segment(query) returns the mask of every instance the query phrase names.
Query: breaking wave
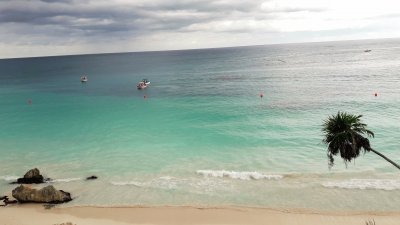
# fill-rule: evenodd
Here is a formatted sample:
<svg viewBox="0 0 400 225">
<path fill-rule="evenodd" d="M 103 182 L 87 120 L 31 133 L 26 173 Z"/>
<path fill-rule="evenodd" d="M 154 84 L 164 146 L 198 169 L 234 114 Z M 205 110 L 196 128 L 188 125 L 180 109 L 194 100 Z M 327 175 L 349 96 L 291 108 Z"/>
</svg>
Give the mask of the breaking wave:
<svg viewBox="0 0 400 225">
<path fill-rule="evenodd" d="M 367 189 L 384 190 L 390 191 L 395 190 L 400 190 L 400 180 L 388 179 L 351 179 L 344 181 L 326 182 L 322 184 L 324 187 L 331 188 L 352 189 L 356 189 L 365 190 Z"/>
<path fill-rule="evenodd" d="M 139 187 L 144 187 L 145 185 L 145 183 L 133 181 L 128 181 L 130 182 L 111 182 L 111 184 L 118 186 L 125 186 L 127 185 Z"/>
<path fill-rule="evenodd" d="M 263 174 L 259 172 L 253 171 L 255 172 L 242 171 L 238 172 L 238 171 L 215 170 L 197 170 L 196 173 L 202 175 L 206 177 L 221 177 L 219 178 L 227 177 L 232 179 L 247 180 L 255 180 L 266 179 L 270 180 L 272 179 L 276 180 L 284 178 L 283 177 L 283 175 L 279 175 Z"/>
<path fill-rule="evenodd" d="M 16 181 L 19 177 L 18 176 L 6 175 L 4 176 L 0 176 L 1 181 L 2 180 L 9 181 Z"/>
<path fill-rule="evenodd" d="M 76 181 L 83 180 L 80 178 L 66 178 L 62 179 L 54 179 L 47 182 L 49 183 L 64 183 Z"/>
<path fill-rule="evenodd" d="M 112 181 L 111 184 L 117 186 L 126 186 L 145 187 L 157 188 L 166 189 L 175 189 L 177 188 L 178 180 L 175 178 L 167 176 L 163 176 L 165 177 L 161 177 L 147 181 L 144 182 L 134 181 L 118 182 Z"/>
</svg>

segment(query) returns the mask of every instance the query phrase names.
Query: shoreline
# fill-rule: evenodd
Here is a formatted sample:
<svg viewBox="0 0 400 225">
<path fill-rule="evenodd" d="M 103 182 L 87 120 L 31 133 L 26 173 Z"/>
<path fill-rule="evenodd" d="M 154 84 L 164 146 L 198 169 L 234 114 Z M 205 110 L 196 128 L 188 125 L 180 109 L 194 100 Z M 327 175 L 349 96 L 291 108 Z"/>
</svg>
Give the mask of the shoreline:
<svg viewBox="0 0 400 225">
<path fill-rule="evenodd" d="M 130 206 L 112 207 L 90 206 L 53 207 L 46 209 L 43 205 L 33 204 L 25 204 L 3 207 L 0 208 L 0 225 L 49 225 L 60 224 L 69 222 L 75 225 L 138 224 L 183 225 L 214 224 L 218 225 L 229 224 L 250 224 L 261 225 L 272 224 L 277 225 L 281 224 L 314 225 L 334 225 L 338 224 L 355 225 L 363 225 L 366 221 L 373 220 L 379 225 L 393 225 L 400 221 L 400 211 L 383 212 L 361 211 L 323 211 L 303 209 L 266 208 L 248 207 L 222 206 L 209 207 L 197 206 Z"/>
</svg>

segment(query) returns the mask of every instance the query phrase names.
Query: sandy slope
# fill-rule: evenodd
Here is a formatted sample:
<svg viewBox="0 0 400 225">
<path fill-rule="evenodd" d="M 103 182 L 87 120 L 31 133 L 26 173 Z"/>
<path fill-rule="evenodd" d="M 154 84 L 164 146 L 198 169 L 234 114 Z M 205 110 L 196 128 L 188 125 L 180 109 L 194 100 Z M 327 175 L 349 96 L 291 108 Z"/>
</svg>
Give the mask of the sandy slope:
<svg viewBox="0 0 400 225">
<path fill-rule="evenodd" d="M 69 222 L 78 225 L 145 224 L 185 225 L 206 224 L 222 225 L 229 224 L 282 225 L 335 225 L 339 224 L 348 225 L 364 225 L 367 220 L 374 219 L 377 225 L 400 225 L 400 212 L 386 213 L 357 212 L 347 213 L 315 212 L 299 210 L 283 210 L 248 208 L 235 208 L 231 207 L 219 208 L 174 207 L 126 207 L 116 208 L 80 207 L 44 209 L 42 206 L 34 205 L 0 207 L 0 225 L 48 225 L 59 224 Z"/>
</svg>

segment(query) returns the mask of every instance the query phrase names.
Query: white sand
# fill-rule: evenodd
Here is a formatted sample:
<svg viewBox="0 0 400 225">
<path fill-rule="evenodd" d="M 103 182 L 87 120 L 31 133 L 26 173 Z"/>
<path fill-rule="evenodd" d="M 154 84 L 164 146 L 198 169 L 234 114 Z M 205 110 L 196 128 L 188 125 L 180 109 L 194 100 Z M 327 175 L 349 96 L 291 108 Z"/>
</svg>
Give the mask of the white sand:
<svg viewBox="0 0 400 225">
<path fill-rule="evenodd" d="M 363 212 L 353 212 L 349 213 L 343 212 L 316 212 L 301 210 L 288 210 L 249 208 L 236 208 L 232 207 L 214 208 L 178 207 L 114 207 L 110 208 L 88 207 L 80 207 L 44 209 L 44 207 L 39 205 L 24 205 L 20 206 L 0 207 L 0 225 L 47 225 L 60 224 L 70 222 L 77 225 L 121 225 L 132 224 L 193 225 L 206 224 L 225 225 L 227 224 L 260 225 L 336 225 L 340 224 L 347 225 L 365 225 L 366 221 L 374 219 L 377 225 L 400 225 L 400 212 L 383 213 Z"/>
</svg>

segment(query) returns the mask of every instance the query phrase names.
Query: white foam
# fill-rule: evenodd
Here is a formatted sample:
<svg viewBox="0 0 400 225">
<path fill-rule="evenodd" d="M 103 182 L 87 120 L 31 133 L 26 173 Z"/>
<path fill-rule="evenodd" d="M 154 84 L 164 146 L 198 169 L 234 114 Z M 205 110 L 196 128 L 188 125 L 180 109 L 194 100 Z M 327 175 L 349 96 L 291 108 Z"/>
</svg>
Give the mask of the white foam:
<svg viewBox="0 0 400 225">
<path fill-rule="evenodd" d="M 145 187 L 152 188 L 171 189 L 176 189 L 178 185 L 177 183 L 178 181 L 176 178 L 168 176 L 163 176 L 165 177 L 161 177 L 150 180 L 145 182 L 133 181 L 111 182 L 111 184 L 118 186 L 126 186 Z"/>
<path fill-rule="evenodd" d="M 250 180 L 252 179 L 256 180 L 265 179 L 273 179 L 277 180 L 278 179 L 282 179 L 283 177 L 284 176 L 280 175 L 263 174 L 259 172 L 253 171 L 255 172 L 241 171 L 237 172 L 237 171 L 216 170 L 215 170 L 197 170 L 196 173 L 202 175 L 206 177 L 222 177 L 220 178 L 226 177 L 234 179 L 246 180 Z"/>
<path fill-rule="evenodd" d="M 390 179 L 351 179 L 344 181 L 326 182 L 322 184 L 325 187 L 332 188 L 353 189 L 359 189 L 363 190 L 367 189 L 386 190 L 390 191 L 395 190 L 400 190 L 400 180 Z"/>
<path fill-rule="evenodd" d="M 50 183 L 66 182 L 71 182 L 75 181 L 82 180 L 81 178 L 65 178 L 63 179 L 56 179 L 48 181 Z"/>
<path fill-rule="evenodd" d="M 129 182 L 111 182 L 111 184 L 118 186 L 124 186 L 128 185 L 129 186 L 144 187 L 145 185 L 146 184 L 139 182 L 131 181 Z"/>
<path fill-rule="evenodd" d="M 18 176 L 6 175 L 4 176 L 0 176 L 0 179 L 7 181 L 16 181 L 19 177 Z"/>
</svg>

